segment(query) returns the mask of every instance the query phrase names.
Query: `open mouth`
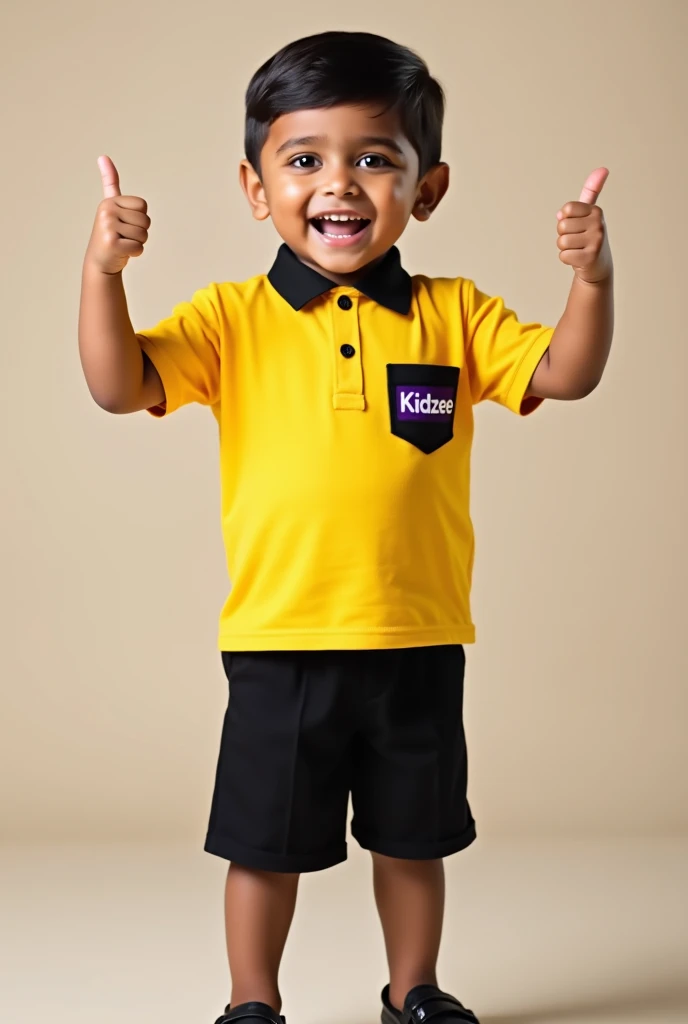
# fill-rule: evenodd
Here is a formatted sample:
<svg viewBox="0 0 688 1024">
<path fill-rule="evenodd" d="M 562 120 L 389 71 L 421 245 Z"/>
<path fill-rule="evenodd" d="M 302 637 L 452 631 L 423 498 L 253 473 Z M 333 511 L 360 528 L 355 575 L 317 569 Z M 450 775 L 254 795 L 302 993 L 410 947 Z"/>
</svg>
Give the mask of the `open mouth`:
<svg viewBox="0 0 688 1024">
<path fill-rule="evenodd" d="M 327 241 L 334 244 L 346 245 L 358 240 L 364 233 L 371 223 L 369 219 L 345 216 L 329 215 L 325 217 L 311 218 L 310 223 L 317 232 Z"/>
</svg>

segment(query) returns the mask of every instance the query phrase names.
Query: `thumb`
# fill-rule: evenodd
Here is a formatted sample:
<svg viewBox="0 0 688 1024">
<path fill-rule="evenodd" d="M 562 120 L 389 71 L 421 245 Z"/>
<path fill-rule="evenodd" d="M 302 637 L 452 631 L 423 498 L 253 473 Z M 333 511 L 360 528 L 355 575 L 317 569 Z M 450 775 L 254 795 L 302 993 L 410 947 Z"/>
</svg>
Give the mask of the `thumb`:
<svg viewBox="0 0 688 1024">
<path fill-rule="evenodd" d="M 609 170 L 603 166 L 593 171 L 586 180 L 581 193 L 579 201 L 593 205 L 595 204 L 609 174 Z"/>
<path fill-rule="evenodd" d="M 108 156 L 104 155 L 98 158 L 98 164 L 101 174 L 104 198 L 109 198 L 121 195 L 118 172 L 112 160 Z"/>
</svg>

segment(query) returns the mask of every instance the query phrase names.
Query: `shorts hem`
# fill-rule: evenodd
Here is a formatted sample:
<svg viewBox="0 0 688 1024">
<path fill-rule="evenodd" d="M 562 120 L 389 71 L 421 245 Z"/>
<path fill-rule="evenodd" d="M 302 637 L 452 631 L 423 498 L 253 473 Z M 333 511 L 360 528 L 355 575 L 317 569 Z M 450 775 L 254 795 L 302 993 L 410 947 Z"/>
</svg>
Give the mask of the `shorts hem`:
<svg viewBox="0 0 688 1024">
<path fill-rule="evenodd" d="M 387 842 L 383 839 L 374 839 L 354 834 L 354 838 L 363 849 L 393 858 L 412 860 L 425 860 L 442 859 L 465 849 L 476 840 L 477 834 L 475 822 L 458 837 L 440 842 L 426 843 L 411 843 Z"/>
<path fill-rule="evenodd" d="M 235 863 L 244 867 L 278 873 L 305 873 L 321 871 L 343 862 L 347 859 L 347 843 L 335 849 L 315 854 L 282 854 L 257 850 L 245 847 L 226 837 L 208 834 L 204 844 L 204 851 Z"/>
</svg>

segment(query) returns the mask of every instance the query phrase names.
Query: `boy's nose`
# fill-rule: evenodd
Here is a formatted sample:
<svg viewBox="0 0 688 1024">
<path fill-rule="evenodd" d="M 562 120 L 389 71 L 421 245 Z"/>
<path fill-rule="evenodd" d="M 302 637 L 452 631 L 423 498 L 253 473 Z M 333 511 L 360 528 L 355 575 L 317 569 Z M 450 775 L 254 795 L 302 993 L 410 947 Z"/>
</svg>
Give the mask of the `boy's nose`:
<svg viewBox="0 0 688 1024">
<path fill-rule="evenodd" d="M 360 194 L 360 189 L 356 182 L 347 174 L 344 173 L 331 176 L 327 183 L 324 184 L 320 194 L 341 197 L 356 195 Z"/>
</svg>

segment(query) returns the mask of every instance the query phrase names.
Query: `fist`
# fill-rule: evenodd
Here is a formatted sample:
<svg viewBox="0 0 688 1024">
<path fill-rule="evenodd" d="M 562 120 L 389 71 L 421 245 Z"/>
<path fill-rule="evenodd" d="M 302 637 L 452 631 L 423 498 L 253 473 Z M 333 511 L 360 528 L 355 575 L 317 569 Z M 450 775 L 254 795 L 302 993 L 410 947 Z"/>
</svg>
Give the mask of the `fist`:
<svg viewBox="0 0 688 1024">
<path fill-rule="evenodd" d="M 612 275 L 612 259 L 603 212 L 596 202 L 610 171 L 605 168 L 598 168 L 589 175 L 583 188 L 579 201 L 566 203 L 557 214 L 557 244 L 560 260 L 573 268 L 578 278 L 589 283 L 599 283 Z"/>
<path fill-rule="evenodd" d="M 118 173 L 111 159 L 105 155 L 98 158 L 104 196 L 98 207 L 86 257 L 91 264 L 103 273 L 116 274 L 121 272 L 131 257 L 140 256 L 143 252 L 151 222 L 147 214 L 147 204 L 145 200 L 132 196 L 121 196 Z"/>
</svg>

